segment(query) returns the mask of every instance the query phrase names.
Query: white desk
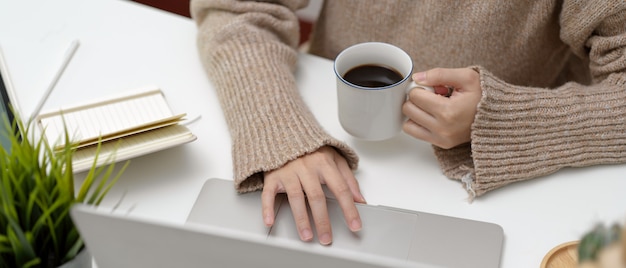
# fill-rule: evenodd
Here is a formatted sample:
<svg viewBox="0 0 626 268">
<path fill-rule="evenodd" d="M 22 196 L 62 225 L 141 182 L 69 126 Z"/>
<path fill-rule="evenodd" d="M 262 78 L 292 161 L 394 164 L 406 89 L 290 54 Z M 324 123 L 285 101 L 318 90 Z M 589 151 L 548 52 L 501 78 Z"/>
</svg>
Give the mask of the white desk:
<svg viewBox="0 0 626 268">
<path fill-rule="evenodd" d="M 187 112 L 191 117 L 202 116 L 189 127 L 199 138 L 195 142 L 135 159 L 103 204 L 110 207 L 124 195 L 120 210 L 132 210 L 130 215 L 177 223 L 183 223 L 203 183 L 209 177 L 232 178 L 232 168 L 229 135 L 216 97 L 199 61 L 195 43 L 196 28 L 191 20 L 130 2 L 118 0 L 36 0 L 28 1 L 0 0 L 0 43 L 7 58 L 23 114 L 30 114 L 49 82 L 71 40 L 79 38 L 81 45 L 43 110 L 100 97 L 150 84 L 161 86 L 174 112 Z M 357 175 L 368 203 L 378 204 L 497 223 L 505 229 L 505 243 L 502 267 L 538 267 L 544 255 L 557 244 L 577 239 L 597 222 L 610 223 L 626 220 L 626 165 L 601 166 L 563 170 L 553 175 L 507 186 L 469 203 L 460 183 L 442 176 L 429 144 L 403 136 L 385 142 L 371 143 L 355 141 L 341 129 L 336 116 L 335 83 L 331 61 L 302 54 L 297 74 L 303 96 L 325 128 L 336 137 L 346 141 L 356 149 L 362 159 Z"/>
</svg>

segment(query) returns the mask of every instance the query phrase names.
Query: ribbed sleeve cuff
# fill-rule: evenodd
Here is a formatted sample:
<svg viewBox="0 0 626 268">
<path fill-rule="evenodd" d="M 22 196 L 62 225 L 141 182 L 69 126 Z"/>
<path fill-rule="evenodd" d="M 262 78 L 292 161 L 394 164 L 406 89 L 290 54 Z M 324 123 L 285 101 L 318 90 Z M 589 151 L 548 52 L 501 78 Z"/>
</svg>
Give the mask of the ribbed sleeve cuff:
<svg viewBox="0 0 626 268">
<path fill-rule="evenodd" d="M 217 89 L 231 134 L 233 145 L 232 149 L 235 186 L 239 192 L 255 191 L 263 187 L 263 172 L 275 169 L 305 154 L 313 152 L 325 145 L 333 146 L 346 158 L 351 168 L 355 169 L 358 162 L 355 152 L 344 143 L 329 136 L 316 121 L 297 91 L 293 73 L 297 55 L 295 51 L 284 45 L 268 43 L 253 43 L 242 46 L 234 44 L 220 46 L 220 51 L 215 51 L 209 70 L 212 81 Z M 280 55 L 274 58 L 261 58 L 245 51 L 261 51 L 260 55 Z M 245 70 L 238 70 L 236 66 L 244 66 Z"/>
</svg>

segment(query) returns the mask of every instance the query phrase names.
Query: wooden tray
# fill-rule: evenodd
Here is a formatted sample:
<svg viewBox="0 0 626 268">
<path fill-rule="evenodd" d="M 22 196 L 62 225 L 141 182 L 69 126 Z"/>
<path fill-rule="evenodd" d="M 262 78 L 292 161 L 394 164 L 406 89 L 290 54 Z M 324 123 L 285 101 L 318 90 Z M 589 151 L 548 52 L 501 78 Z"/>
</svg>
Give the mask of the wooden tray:
<svg viewBox="0 0 626 268">
<path fill-rule="evenodd" d="M 547 253 L 543 260 L 540 267 L 543 268 L 569 268 L 578 266 L 578 256 L 577 254 L 579 241 L 572 241 L 563 243 L 555 247 Z"/>
</svg>

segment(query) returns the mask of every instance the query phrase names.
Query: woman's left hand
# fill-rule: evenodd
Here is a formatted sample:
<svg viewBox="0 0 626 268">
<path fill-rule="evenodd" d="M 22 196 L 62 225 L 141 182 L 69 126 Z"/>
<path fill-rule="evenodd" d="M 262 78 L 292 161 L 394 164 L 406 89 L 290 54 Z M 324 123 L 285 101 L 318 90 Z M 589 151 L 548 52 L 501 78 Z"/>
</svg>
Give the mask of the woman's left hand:
<svg viewBox="0 0 626 268">
<path fill-rule="evenodd" d="M 479 73 L 469 68 L 450 69 L 436 68 L 423 72 L 414 74 L 413 79 L 417 84 L 434 87 L 436 94 L 419 88 L 414 88 L 409 92 L 407 100 L 402 107 L 402 111 L 408 118 L 403 127 L 404 132 L 414 137 L 425 141 L 442 148 L 447 149 L 471 141 L 471 126 L 477 111 L 477 106 L 482 96 Z M 448 88 L 454 88 L 447 98 Z"/>
</svg>

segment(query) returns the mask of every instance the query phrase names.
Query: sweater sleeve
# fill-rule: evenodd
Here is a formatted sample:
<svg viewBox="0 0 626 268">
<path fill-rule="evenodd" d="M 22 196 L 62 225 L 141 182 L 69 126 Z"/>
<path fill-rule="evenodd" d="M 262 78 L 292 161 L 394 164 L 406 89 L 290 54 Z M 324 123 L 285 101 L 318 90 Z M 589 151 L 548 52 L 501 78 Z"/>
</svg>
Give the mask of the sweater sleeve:
<svg viewBox="0 0 626 268">
<path fill-rule="evenodd" d="M 299 33 L 299 25 L 295 10 L 307 6 L 307 0 L 289 0 L 266 2 L 223 0 L 192 0 L 191 5 L 191 14 L 198 27 L 197 45 L 202 62 L 212 83 L 216 90 L 231 136 L 235 187 L 240 193 L 261 189 L 263 185 L 263 172 L 279 168 L 289 161 L 328 145 L 337 149 L 347 160 L 351 168 L 355 169 L 358 162 L 355 152 L 344 143 L 333 138 L 324 131 L 308 109 L 297 91 L 294 73 L 296 64 Z"/>
<path fill-rule="evenodd" d="M 593 165 L 626 163 L 626 7 L 623 1 L 605 1 L 611 4 L 588 3 L 584 1 L 565 1 L 560 18 L 562 40 L 569 45 L 573 53 L 589 62 L 593 83 L 586 85 L 570 82 L 554 89 L 523 87 L 505 83 L 484 69 L 478 67 L 483 93 L 472 128 L 471 142 L 448 150 L 435 147 L 435 153 L 446 177 L 461 180 L 471 199 L 492 190 L 514 182 L 540 177 L 555 172 L 564 167 L 580 167 Z"/>
</svg>

